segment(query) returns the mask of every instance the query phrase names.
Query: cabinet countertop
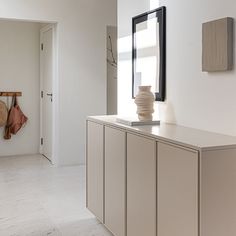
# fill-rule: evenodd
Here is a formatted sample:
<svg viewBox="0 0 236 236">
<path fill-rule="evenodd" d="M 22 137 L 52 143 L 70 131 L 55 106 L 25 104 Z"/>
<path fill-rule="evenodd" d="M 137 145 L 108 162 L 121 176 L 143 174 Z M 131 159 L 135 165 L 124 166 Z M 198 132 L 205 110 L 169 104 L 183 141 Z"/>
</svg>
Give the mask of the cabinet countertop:
<svg viewBox="0 0 236 236">
<path fill-rule="evenodd" d="M 179 145 L 196 150 L 202 151 L 211 150 L 221 149 L 236 148 L 236 137 L 234 136 L 225 135 L 206 131 L 180 126 L 178 125 L 161 122 L 160 125 L 129 126 L 124 125 L 116 121 L 117 116 L 88 116 L 87 120 L 98 123 L 111 126 L 118 128 L 123 129 L 130 132 L 134 132 L 149 137 L 156 139 L 160 141 L 168 142 Z"/>
</svg>

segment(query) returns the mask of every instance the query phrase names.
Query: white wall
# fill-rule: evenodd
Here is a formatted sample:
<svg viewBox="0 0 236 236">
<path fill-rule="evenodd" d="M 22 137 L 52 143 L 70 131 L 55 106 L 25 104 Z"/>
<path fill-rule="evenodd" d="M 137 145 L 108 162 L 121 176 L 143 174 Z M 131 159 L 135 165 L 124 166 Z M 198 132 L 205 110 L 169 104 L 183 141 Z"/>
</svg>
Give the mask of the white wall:
<svg viewBox="0 0 236 236">
<path fill-rule="evenodd" d="M 23 96 L 18 99 L 20 107 L 25 114 L 29 119 L 26 126 L 20 130 L 17 134 L 12 136 L 11 140 L 4 140 L 3 137 L 4 129 L 0 127 L 0 156 L 31 154 L 39 153 L 39 72 L 39 54 L 40 24 L 34 23 L 29 23 L 10 21 L 4 21 L 0 20 L 0 30 L 1 34 L 0 41 L 0 91 L 22 91 Z M 11 102 L 11 98 L 0 97 L 1 100 L 7 102 L 10 107 Z"/>
<path fill-rule="evenodd" d="M 159 104 L 161 119 L 165 121 L 196 128 L 232 135 L 236 135 L 236 70 L 218 73 L 207 73 L 201 71 L 201 28 L 203 22 L 227 16 L 236 18 L 235 5 L 235 1 L 231 0 L 219 1 L 221 0 L 200 0 L 196 1 L 182 0 L 177 1 L 167 0 L 160 0 L 160 5 L 165 5 L 167 8 L 167 101 Z M 120 45 L 124 37 L 131 36 L 131 17 L 151 9 L 149 0 L 141 0 L 137 3 L 133 0 L 118 0 L 118 22 Z M 131 42 L 128 38 L 129 45 L 126 50 L 129 53 L 124 54 L 119 47 L 120 57 L 119 86 L 119 112 L 125 113 L 124 104 L 121 95 L 124 96 L 121 86 L 125 80 L 129 81 L 126 93 L 126 98 L 130 97 L 131 77 Z M 132 103 L 129 98 L 131 107 L 135 109 Z"/>
<path fill-rule="evenodd" d="M 14 0 L 10 1 L 6 0 L 0 0 L 0 17 L 7 18 L 13 18 L 42 21 L 47 21 L 58 22 L 58 36 L 59 50 L 58 54 L 59 80 L 59 113 L 57 116 L 59 124 L 58 135 L 59 140 L 58 161 L 60 165 L 69 165 L 73 164 L 84 163 L 85 157 L 85 118 L 87 115 L 106 114 L 106 25 L 116 25 L 116 0 L 49 0 Z"/>
</svg>

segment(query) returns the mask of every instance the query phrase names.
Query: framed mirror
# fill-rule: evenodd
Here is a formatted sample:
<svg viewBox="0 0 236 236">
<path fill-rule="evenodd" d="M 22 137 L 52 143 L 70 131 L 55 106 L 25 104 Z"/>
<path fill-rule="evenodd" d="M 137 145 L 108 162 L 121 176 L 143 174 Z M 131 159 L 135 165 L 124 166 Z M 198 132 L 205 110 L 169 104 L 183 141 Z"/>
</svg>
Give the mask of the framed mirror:
<svg viewBox="0 0 236 236">
<path fill-rule="evenodd" d="M 166 77 L 165 69 L 166 47 L 166 7 L 162 7 L 155 10 L 133 17 L 132 22 L 132 89 L 132 96 L 134 99 L 138 91 L 138 87 L 142 85 L 148 85 L 152 86 L 152 92 L 154 93 L 156 101 L 165 101 L 165 75 Z"/>
</svg>

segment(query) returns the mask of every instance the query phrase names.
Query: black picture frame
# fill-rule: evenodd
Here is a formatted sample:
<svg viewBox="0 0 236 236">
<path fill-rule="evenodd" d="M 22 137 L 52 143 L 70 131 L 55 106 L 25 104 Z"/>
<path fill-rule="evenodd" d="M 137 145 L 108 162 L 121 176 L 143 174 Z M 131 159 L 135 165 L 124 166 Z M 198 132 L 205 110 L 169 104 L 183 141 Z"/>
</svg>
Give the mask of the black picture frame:
<svg viewBox="0 0 236 236">
<path fill-rule="evenodd" d="M 159 82 L 159 91 L 155 93 L 155 100 L 158 101 L 163 101 L 165 100 L 166 92 L 166 8 L 167 7 L 163 6 L 161 7 L 151 11 L 149 11 L 139 15 L 132 18 L 132 98 L 135 98 L 135 92 L 138 88 L 135 88 L 135 84 L 136 62 L 137 55 L 136 46 L 136 42 L 135 38 L 136 30 L 136 25 L 142 22 L 144 22 L 148 20 L 151 15 L 155 14 L 157 21 L 159 24 L 159 49 L 160 47 L 159 53 L 160 57 L 159 70 Z"/>
</svg>

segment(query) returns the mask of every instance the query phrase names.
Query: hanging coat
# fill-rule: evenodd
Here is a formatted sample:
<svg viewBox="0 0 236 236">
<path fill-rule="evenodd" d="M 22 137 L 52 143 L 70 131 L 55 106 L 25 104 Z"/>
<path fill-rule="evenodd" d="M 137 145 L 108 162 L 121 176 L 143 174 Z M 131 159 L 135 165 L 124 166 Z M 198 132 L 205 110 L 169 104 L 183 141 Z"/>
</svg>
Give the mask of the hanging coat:
<svg viewBox="0 0 236 236">
<path fill-rule="evenodd" d="M 8 116 L 7 123 L 5 127 L 5 133 L 4 137 L 5 139 L 9 139 L 11 138 L 11 134 L 16 134 L 27 121 L 28 119 L 23 113 L 20 108 L 18 104 L 16 96 L 13 96 L 12 98 L 12 102 L 11 107 L 9 111 Z"/>
<path fill-rule="evenodd" d="M 0 127 L 4 127 L 6 125 L 8 114 L 8 110 L 6 104 L 2 101 L 0 99 Z"/>
</svg>

